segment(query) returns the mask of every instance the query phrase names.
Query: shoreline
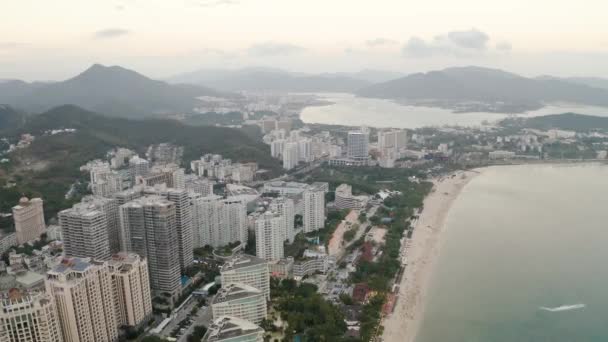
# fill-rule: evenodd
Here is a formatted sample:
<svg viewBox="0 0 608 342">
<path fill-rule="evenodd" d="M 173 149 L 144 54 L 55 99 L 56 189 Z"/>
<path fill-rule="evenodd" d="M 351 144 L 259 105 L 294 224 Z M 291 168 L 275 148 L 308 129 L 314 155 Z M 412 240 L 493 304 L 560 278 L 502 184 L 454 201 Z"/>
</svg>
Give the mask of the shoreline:
<svg viewBox="0 0 608 342">
<path fill-rule="evenodd" d="M 406 253 L 408 263 L 399 284 L 398 298 L 394 311 L 383 319 L 382 323 L 384 330 L 382 337 L 384 342 L 413 342 L 416 337 L 424 315 L 425 301 L 434 267 L 440 253 L 443 234 L 447 217 L 453 203 L 459 196 L 463 188 L 476 176 L 483 172 L 483 168 L 470 171 L 456 171 L 453 177 L 449 176 L 433 180 L 434 185 L 430 194 L 424 199 L 424 207 L 417 222 L 412 238 L 406 242 L 409 246 Z"/>
</svg>

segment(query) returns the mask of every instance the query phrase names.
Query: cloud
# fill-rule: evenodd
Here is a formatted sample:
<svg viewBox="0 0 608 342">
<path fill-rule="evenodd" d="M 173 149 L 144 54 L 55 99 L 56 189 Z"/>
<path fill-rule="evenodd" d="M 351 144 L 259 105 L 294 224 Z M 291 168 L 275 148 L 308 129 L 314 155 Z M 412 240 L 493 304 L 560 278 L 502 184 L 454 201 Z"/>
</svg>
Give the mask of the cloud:
<svg viewBox="0 0 608 342">
<path fill-rule="evenodd" d="M 467 31 L 456 31 L 448 32 L 447 36 L 449 40 L 459 47 L 470 49 L 485 49 L 486 45 L 489 40 L 489 36 L 487 34 L 476 29 L 472 29 Z"/>
<path fill-rule="evenodd" d="M 432 55 L 437 52 L 437 47 L 432 45 L 428 43 L 424 40 L 418 37 L 411 37 L 405 45 L 402 50 L 404 55 L 412 57 L 428 57 Z"/>
<path fill-rule="evenodd" d="M 302 47 L 287 43 L 266 42 L 266 43 L 255 44 L 248 49 L 248 54 L 256 56 L 282 56 L 296 54 L 306 50 Z"/>
<path fill-rule="evenodd" d="M 398 43 L 397 41 L 385 38 L 374 38 L 376 39 L 368 40 L 366 41 L 366 45 L 369 47 L 375 47 L 387 45 L 393 45 Z"/>
<path fill-rule="evenodd" d="M 100 30 L 94 33 L 93 38 L 96 39 L 106 39 L 117 38 L 126 35 L 130 33 L 128 30 L 119 28 L 110 28 L 106 29 Z"/>
<path fill-rule="evenodd" d="M 196 1 L 191 1 L 190 4 L 200 7 L 217 7 L 227 5 L 236 5 L 240 3 L 240 1 L 234 0 L 200 0 Z"/>
<path fill-rule="evenodd" d="M 416 36 L 410 38 L 402 48 L 402 52 L 404 56 L 418 58 L 430 57 L 439 55 L 445 56 L 468 57 L 485 53 L 494 49 L 489 46 L 490 36 L 484 32 L 475 29 L 460 31 L 451 31 L 444 34 L 435 36 L 430 41 Z M 510 43 L 503 41 L 495 45 L 495 50 L 501 52 L 505 52 L 511 49 Z"/>
</svg>

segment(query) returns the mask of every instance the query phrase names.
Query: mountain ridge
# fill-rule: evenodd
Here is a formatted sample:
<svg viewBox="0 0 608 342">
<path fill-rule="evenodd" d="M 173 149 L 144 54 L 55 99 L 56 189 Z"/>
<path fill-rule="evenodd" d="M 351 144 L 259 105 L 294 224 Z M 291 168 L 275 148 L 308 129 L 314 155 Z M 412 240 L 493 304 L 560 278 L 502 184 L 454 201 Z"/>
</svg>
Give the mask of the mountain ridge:
<svg viewBox="0 0 608 342">
<path fill-rule="evenodd" d="M 0 84 L 0 89 L 6 89 L 8 96 L 0 95 L 0 101 L 30 112 L 43 112 L 65 104 L 73 104 L 91 111 L 100 112 L 108 115 L 122 117 L 140 118 L 171 113 L 190 111 L 199 103 L 196 96 L 233 96 L 201 86 L 171 85 L 165 82 L 151 79 L 132 70 L 117 66 L 104 66 L 100 64 L 93 64 L 92 66 L 75 76 L 64 81 L 44 84 L 30 83 L 16 81 Z"/>
<path fill-rule="evenodd" d="M 373 85 L 359 90 L 356 94 L 363 97 L 370 97 L 413 102 L 425 102 L 430 105 L 435 103 L 441 106 L 454 108 L 467 102 L 485 103 L 491 111 L 519 112 L 543 107 L 545 103 L 556 102 L 571 102 L 589 105 L 602 106 L 608 106 L 608 90 L 588 86 L 558 79 L 538 79 L 528 78 L 512 73 L 497 69 L 470 66 L 466 67 L 457 67 L 423 73 L 416 73 L 394 80 Z"/>
</svg>

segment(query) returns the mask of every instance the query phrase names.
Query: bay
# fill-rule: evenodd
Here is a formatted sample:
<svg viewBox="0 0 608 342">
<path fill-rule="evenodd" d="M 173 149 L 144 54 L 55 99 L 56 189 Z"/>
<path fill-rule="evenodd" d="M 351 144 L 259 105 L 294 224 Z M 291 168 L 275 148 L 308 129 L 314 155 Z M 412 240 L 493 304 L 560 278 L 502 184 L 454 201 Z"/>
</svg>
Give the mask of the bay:
<svg viewBox="0 0 608 342">
<path fill-rule="evenodd" d="M 362 125 L 374 127 L 415 128 L 430 126 L 456 125 L 463 126 L 479 126 L 483 121 L 494 122 L 506 118 L 509 114 L 489 113 L 485 112 L 475 113 L 454 113 L 450 110 L 433 107 L 409 106 L 399 104 L 393 101 L 358 97 L 351 94 L 335 93 L 315 94 L 333 104 L 325 106 L 313 106 L 304 108 L 299 117 L 306 123 L 330 124 L 355 126 Z M 608 108 L 599 107 L 563 104 L 547 106 L 538 110 L 516 116 L 534 116 L 575 112 L 581 114 L 608 116 Z"/>
<path fill-rule="evenodd" d="M 493 167 L 485 170 L 465 187 L 449 212 L 442 241 L 441 253 L 434 270 L 425 306 L 425 312 L 416 342 L 450 341 L 455 342 L 525 342 L 529 341 L 576 342 L 608 341 L 608 269 L 605 264 L 608 259 L 608 211 L 605 206 L 608 189 L 608 166 L 587 164 L 570 166 L 536 165 Z"/>
</svg>

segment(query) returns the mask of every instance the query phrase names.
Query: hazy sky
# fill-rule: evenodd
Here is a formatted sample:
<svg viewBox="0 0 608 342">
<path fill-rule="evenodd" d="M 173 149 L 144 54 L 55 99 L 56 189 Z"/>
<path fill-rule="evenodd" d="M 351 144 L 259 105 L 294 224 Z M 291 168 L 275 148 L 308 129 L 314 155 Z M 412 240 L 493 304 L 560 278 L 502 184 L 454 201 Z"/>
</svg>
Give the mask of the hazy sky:
<svg viewBox="0 0 608 342">
<path fill-rule="evenodd" d="M 157 78 L 202 68 L 233 68 L 247 66 L 270 66 L 308 72 L 353 71 L 364 68 L 414 72 L 459 65 L 478 65 L 502 68 L 527 75 L 550 74 L 563 76 L 576 75 L 608 76 L 608 0 L 598 0 L 300 0 L 0 0 L 0 78 L 45 79 L 62 79 L 72 76 L 95 62 L 122 65 Z"/>
</svg>

